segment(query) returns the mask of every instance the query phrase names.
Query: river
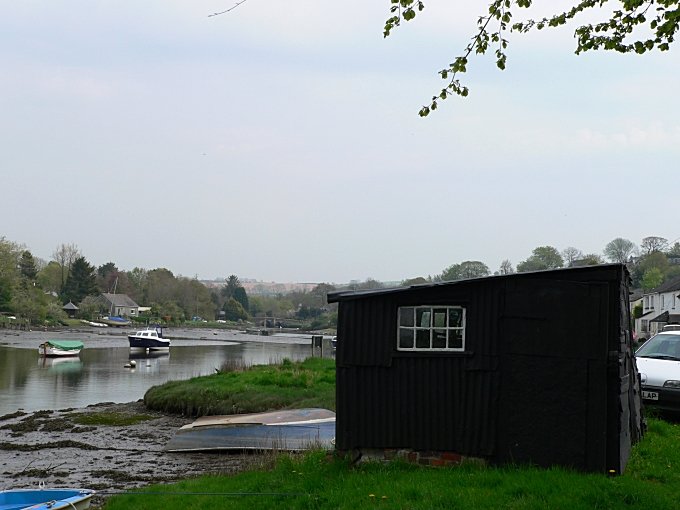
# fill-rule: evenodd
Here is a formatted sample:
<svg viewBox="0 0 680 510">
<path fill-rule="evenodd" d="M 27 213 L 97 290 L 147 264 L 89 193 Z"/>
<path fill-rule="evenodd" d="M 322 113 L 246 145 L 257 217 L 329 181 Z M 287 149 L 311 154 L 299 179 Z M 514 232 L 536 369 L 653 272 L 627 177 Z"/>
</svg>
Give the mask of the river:
<svg viewBox="0 0 680 510">
<path fill-rule="evenodd" d="M 169 329 L 164 333 L 173 340 L 169 353 L 147 355 L 130 351 L 127 339 L 128 329 L 110 329 L 105 330 L 46 332 L 38 331 L 20 332 L 0 330 L 0 416 L 22 409 L 27 412 L 48 409 L 76 408 L 103 402 L 121 403 L 135 401 L 142 398 L 147 389 L 170 380 L 179 380 L 213 373 L 225 363 L 250 365 L 275 363 L 284 359 L 301 360 L 311 356 L 311 335 L 276 335 L 265 337 L 227 330 L 195 329 Z M 37 352 L 38 345 L 48 339 L 79 339 L 86 345 L 77 358 L 42 358 Z M 133 359 L 137 362 L 134 368 L 124 367 Z"/>
</svg>

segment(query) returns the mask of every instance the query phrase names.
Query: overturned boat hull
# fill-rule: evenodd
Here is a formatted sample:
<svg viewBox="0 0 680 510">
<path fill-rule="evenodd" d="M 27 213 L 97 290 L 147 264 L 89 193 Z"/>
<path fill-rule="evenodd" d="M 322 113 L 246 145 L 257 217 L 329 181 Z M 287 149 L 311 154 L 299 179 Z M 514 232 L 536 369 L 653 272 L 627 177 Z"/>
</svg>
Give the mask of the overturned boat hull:
<svg viewBox="0 0 680 510">
<path fill-rule="evenodd" d="M 164 449 L 169 452 L 230 450 L 234 451 L 253 450 L 277 450 L 296 451 L 312 449 L 333 449 L 335 434 L 335 413 L 325 409 L 300 409 L 242 415 L 210 416 L 202 417 L 193 423 L 180 428 Z"/>
</svg>

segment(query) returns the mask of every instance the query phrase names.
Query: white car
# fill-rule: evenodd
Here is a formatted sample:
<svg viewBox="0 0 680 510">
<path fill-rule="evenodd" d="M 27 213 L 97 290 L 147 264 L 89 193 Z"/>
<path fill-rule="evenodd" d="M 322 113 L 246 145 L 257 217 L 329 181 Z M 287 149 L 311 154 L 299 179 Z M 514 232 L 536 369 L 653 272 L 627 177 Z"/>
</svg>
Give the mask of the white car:
<svg viewBox="0 0 680 510">
<path fill-rule="evenodd" d="M 638 370 L 640 374 L 642 397 L 644 403 L 665 410 L 680 411 L 680 331 L 663 331 L 653 337 L 642 345 L 635 353 Z"/>
</svg>

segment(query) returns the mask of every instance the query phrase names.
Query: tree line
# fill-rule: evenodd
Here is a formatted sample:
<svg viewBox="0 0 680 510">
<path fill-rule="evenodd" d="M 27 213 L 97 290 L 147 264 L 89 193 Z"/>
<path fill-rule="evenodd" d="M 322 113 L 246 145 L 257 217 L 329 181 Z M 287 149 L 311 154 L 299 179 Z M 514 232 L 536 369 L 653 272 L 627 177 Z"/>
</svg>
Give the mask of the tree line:
<svg viewBox="0 0 680 510">
<path fill-rule="evenodd" d="M 152 308 L 146 317 L 176 323 L 208 320 L 245 321 L 253 317 L 268 317 L 281 323 L 281 319 L 298 319 L 298 325 L 305 323 L 320 327 L 334 325 L 333 308 L 326 305 L 326 293 L 336 288 L 328 284 L 320 284 L 310 292 L 297 292 L 269 297 L 249 296 L 236 275 L 230 275 L 221 287 L 209 288 L 195 278 L 176 276 L 167 268 L 158 268 L 150 270 L 137 267 L 129 271 L 121 270 L 112 261 L 96 267 L 89 262 L 75 244 L 61 244 L 53 251 L 51 260 L 47 261 L 34 256 L 26 247 L 0 237 L 0 313 L 25 318 L 36 324 L 57 323 L 66 319 L 63 305 L 71 301 L 79 308 L 77 317 L 92 320 L 108 313 L 101 298 L 102 293 L 126 294 L 138 304 Z"/>
<path fill-rule="evenodd" d="M 545 270 L 579 266 L 595 265 L 607 262 L 626 264 L 631 274 L 633 288 L 648 291 L 668 281 L 680 277 L 680 242 L 675 241 L 672 245 L 665 237 L 649 236 L 642 239 L 640 245 L 624 238 L 617 238 L 607 243 L 601 254 L 595 253 L 584 253 L 580 249 L 570 246 L 560 250 L 552 246 L 541 246 L 534 248 L 530 256 L 519 262 L 515 268 L 510 260 L 503 260 L 497 270 L 493 272 L 485 263 L 475 260 L 470 260 L 450 265 L 434 276 L 409 278 L 401 282 L 404 286 L 422 283 L 442 281 L 452 281 L 469 278 L 476 278 L 494 275 L 503 275 L 512 273 Z"/>
<path fill-rule="evenodd" d="M 0 237 L 0 313 L 17 315 L 37 323 L 59 322 L 66 318 L 62 306 L 70 301 L 79 307 L 79 317 L 91 319 L 106 313 L 100 297 L 102 293 L 126 294 L 139 304 L 151 308 L 150 317 L 176 323 L 207 320 L 244 321 L 255 319 L 270 326 L 291 324 L 316 329 L 334 327 L 337 323 L 337 307 L 327 303 L 327 293 L 336 290 L 365 290 L 382 288 L 384 284 L 371 278 L 341 286 L 321 283 L 310 291 L 298 291 L 272 296 L 249 296 L 236 275 L 229 276 L 221 287 L 209 288 L 195 278 L 176 276 L 167 268 L 121 270 L 112 261 L 97 267 L 90 264 L 75 244 L 61 244 L 54 251 L 49 262 L 33 256 L 26 247 Z M 515 265 L 506 258 L 493 273 L 485 263 L 473 259 L 450 265 L 437 274 L 406 279 L 400 283 L 405 286 L 431 282 L 448 281 L 489 276 L 614 262 L 625 263 L 630 270 L 633 287 L 648 291 L 668 281 L 680 277 L 680 243 L 676 241 L 672 244 L 664 237 L 650 236 L 642 239 L 639 245 L 627 239 L 617 238 L 607 243 L 601 254 L 584 252 L 572 246 L 559 250 L 552 246 L 537 246 L 528 257 Z"/>
</svg>

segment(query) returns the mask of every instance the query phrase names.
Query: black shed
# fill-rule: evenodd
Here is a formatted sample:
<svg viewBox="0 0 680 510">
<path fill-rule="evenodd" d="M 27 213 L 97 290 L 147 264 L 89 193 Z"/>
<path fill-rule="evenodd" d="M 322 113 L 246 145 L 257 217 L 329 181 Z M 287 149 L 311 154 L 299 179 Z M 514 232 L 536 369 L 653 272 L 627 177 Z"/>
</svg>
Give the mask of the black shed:
<svg viewBox="0 0 680 510">
<path fill-rule="evenodd" d="M 614 264 L 516 274 L 373 291 L 328 293 L 328 302 L 338 302 L 336 448 L 341 451 L 396 450 L 447 452 L 486 459 L 493 463 L 528 463 L 541 466 L 562 465 L 585 471 L 622 473 L 633 445 L 643 432 L 638 375 L 633 355 L 628 300 L 629 275 L 624 265 Z"/>
</svg>

